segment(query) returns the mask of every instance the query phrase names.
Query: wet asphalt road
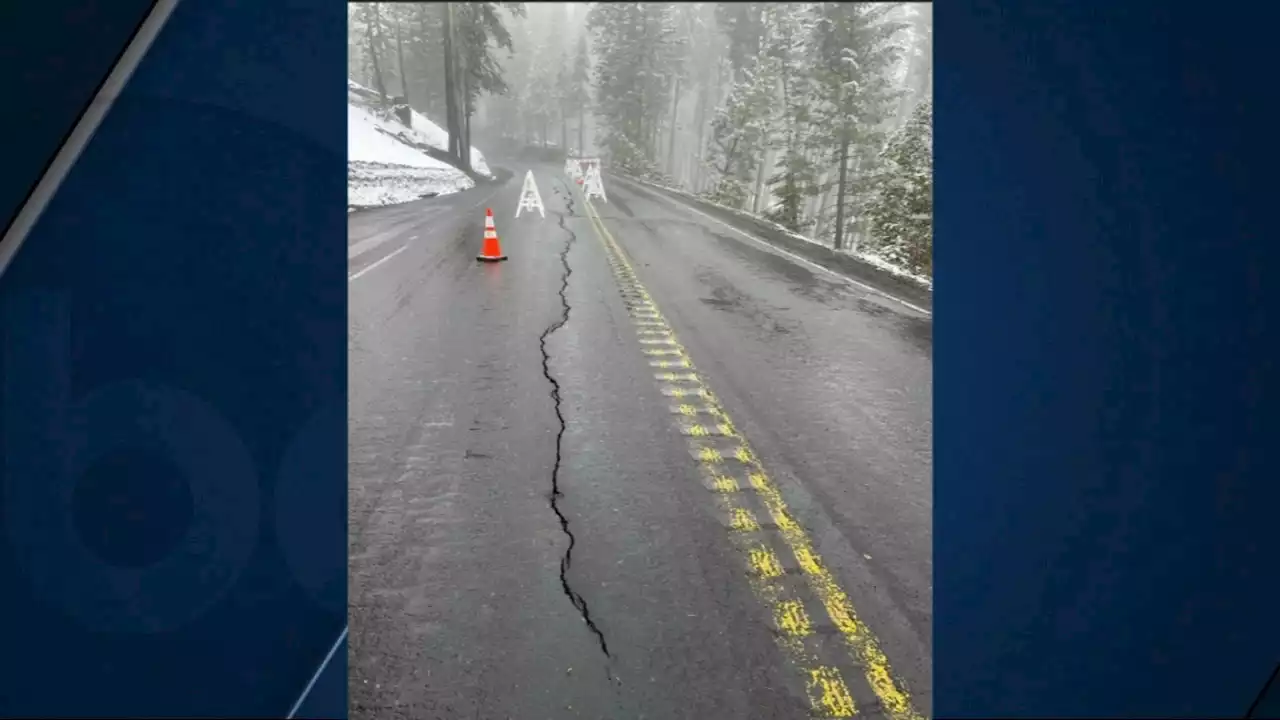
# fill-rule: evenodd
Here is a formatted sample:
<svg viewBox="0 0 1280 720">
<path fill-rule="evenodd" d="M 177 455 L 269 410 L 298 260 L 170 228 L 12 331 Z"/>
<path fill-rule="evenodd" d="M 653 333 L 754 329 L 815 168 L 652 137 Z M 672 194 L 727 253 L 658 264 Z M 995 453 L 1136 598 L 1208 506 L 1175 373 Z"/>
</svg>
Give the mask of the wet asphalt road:
<svg viewBox="0 0 1280 720">
<path fill-rule="evenodd" d="M 516 176 L 503 185 L 351 216 L 349 241 L 350 705 L 352 718 L 801 718 L 809 715 L 806 685 L 781 650 L 772 620 L 705 485 L 637 339 L 602 240 L 557 165 L 533 166 L 548 215 L 513 218 L 526 165 L 510 164 Z M 757 455 L 816 550 L 871 630 L 919 714 L 928 715 L 931 618 L 931 320 L 874 293 L 813 271 L 643 188 L 607 179 L 608 202 L 593 205 L 709 386 Z M 492 207 L 507 263 L 477 263 L 486 207 Z M 879 713 L 855 688 L 862 668 L 846 653 L 836 663 L 859 699 L 860 717 Z"/>
</svg>

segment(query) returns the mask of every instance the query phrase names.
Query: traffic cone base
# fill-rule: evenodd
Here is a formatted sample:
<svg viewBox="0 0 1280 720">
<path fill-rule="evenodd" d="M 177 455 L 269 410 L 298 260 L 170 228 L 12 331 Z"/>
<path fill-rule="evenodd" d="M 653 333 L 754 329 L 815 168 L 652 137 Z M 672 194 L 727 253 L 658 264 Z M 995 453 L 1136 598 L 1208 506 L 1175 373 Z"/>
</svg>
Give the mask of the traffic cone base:
<svg viewBox="0 0 1280 720">
<path fill-rule="evenodd" d="M 492 213 L 492 208 L 486 210 L 486 223 L 481 255 L 477 256 L 477 261 L 488 262 L 495 262 L 507 260 L 507 256 L 502 253 L 499 240 L 497 236 Z"/>
</svg>

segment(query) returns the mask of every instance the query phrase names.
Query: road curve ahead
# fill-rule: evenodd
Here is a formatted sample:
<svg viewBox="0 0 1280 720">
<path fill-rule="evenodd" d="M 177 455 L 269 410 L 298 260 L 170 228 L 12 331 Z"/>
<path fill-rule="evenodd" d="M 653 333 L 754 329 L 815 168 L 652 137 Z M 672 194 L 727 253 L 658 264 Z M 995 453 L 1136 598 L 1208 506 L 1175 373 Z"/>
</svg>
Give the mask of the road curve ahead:
<svg viewBox="0 0 1280 720">
<path fill-rule="evenodd" d="M 350 708 L 354 718 L 761 718 L 872 717 L 917 720 L 930 712 L 931 319 L 893 300 L 802 264 L 643 187 L 606 178 L 607 201 L 587 201 L 558 165 L 532 165 L 547 213 L 514 217 L 525 166 L 513 165 L 514 179 L 502 185 L 352 216 L 349 242 L 350 384 Z M 487 207 L 492 207 L 507 262 L 477 263 Z"/>
</svg>

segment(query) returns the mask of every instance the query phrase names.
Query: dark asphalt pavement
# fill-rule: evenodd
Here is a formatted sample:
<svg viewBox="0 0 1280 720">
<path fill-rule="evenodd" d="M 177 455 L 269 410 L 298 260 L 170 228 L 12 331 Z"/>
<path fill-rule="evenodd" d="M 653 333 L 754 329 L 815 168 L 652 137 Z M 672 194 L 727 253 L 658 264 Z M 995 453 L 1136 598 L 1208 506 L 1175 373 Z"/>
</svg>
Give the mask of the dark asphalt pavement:
<svg viewBox="0 0 1280 720">
<path fill-rule="evenodd" d="M 352 718 L 801 718 L 809 714 L 806 683 L 782 651 L 770 614 L 676 424 L 637 338 L 603 241 L 558 165 L 533 167 L 548 215 L 513 218 L 526 165 L 512 164 L 516 176 L 501 186 L 351 215 L 349 248 L 350 704 Z M 931 569 L 931 319 L 849 283 L 835 281 L 641 187 L 607 183 L 608 202 L 593 204 L 707 384 L 712 389 L 881 648 L 919 714 L 929 714 Z M 507 262 L 478 263 L 486 207 L 492 207 Z M 846 652 L 835 663 L 852 688 L 865 672 Z M 813 620 L 819 634 L 838 635 L 816 605 Z M 877 707 L 855 690 L 860 716 L 877 716 Z"/>
</svg>

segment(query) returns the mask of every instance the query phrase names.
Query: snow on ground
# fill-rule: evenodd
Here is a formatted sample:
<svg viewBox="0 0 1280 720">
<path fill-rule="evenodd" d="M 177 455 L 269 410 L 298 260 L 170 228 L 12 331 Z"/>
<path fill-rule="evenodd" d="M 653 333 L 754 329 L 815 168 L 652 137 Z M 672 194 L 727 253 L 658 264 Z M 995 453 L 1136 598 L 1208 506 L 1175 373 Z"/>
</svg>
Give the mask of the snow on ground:
<svg viewBox="0 0 1280 720">
<path fill-rule="evenodd" d="M 416 111 L 412 111 L 411 119 L 413 124 L 413 129 L 416 133 L 424 138 L 423 142 L 441 150 L 448 149 L 448 133 Z M 493 177 L 482 153 L 473 146 L 471 150 L 471 163 L 472 169 L 481 174 L 489 177 Z"/>
<path fill-rule="evenodd" d="M 348 158 L 350 162 L 366 162 L 436 169 L 449 168 L 461 173 L 444 162 L 431 157 L 422 151 L 407 145 L 388 134 L 388 122 L 377 117 L 373 113 L 353 105 L 348 105 Z"/>
<path fill-rule="evenodd" d="M 475 182 L 460 170 L 424 152 L 420 147 L 424 145 L 442 150 L 448 147 L 448 133 L 420 114 L 412 112 L 412 129 L 377 110 L 374 101 L 376 93 L 350 80 L 348 84 L 348 209 L 396 204 L 427 197 L 452 193 L 474 187 Z M 481 152 L 472 147 L 472 167 L 478 174 L 493 177 Z"/>
<path fill-rule="evenodd" d="M 407 128 L 395 121 L 386 123 L 385 129 L 411 144 L 418 143 L 428 145 L 442 151 L 448 151 L 448 132 L 416 111 L 411 111 L 412 128 Z M 368 111 L 372 98 L 378 97 L 375 92 L 349 79 L 348 84 L 349 96 L 349 104 Z M 474 147 L 471 147 L 471 163 L 473 170 L 484 176 L 493 177 L 482 153 Z"/>
<path fill-rule="evenodd" d="M 881 270 L 898 277 L 906 279 L 932 290 L 932 279 L 924 276 L 914 274 L 878 254 L 851 250 L 839 251 L 857 258 Z M 769 225 L 793 238 L 824 247 L 828 249 L 832 249 L 830 245 L 812 238 L 789 230 L 782 226 L 757 217 L 756 219 Z M 743 214 L 747 214 L 742 211 L 734 211 Z"/>
<path fill-rule="evenodd" d="M 426 197 L 448 194 L 473 187 L 473 181 L 462 173 L 451 167 L 437 168 L 425 168 L 352 161 L 348 165 L 348 205 L 350 209 L 398 204 Z"/>
<path fill-rule="evenodd" d="M 364 207 L 396 204 L 430 196 L 447 194 L 474 187 L 474 181 L 461 171 L 402 142 L 394 136 L 393 127 L 399 124 L 382 118 L 363 108 L 352 104 L 348 106 L 348 207 Z"/>
</svg>

